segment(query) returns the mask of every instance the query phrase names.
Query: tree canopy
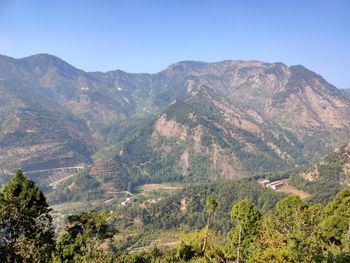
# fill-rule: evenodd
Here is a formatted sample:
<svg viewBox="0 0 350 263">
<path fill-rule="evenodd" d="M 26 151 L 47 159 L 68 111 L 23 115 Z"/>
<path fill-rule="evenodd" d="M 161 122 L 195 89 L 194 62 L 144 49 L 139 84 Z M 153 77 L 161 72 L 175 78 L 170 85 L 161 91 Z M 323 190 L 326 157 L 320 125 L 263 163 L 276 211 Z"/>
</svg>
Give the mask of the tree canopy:
<svg viewBox="0 0 350 263">
<path fill-rule="evenodd" d="M 0 191 L 0 257 L 8 262 L 46 262 L 51 256 L 54 246 L 52 219 L 48 205 L 42 192 L 40 192 L 35 183 L 24 176 L 22 171 L 18 170 L 16 174 Z"/>
</svg>

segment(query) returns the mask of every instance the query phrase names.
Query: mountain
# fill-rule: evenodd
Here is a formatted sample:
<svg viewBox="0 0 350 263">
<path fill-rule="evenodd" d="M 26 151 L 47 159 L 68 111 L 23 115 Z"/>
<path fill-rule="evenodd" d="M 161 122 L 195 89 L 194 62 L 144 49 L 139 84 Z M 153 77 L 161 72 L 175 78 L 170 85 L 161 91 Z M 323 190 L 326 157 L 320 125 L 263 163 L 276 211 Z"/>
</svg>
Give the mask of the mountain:
<svg viewBox="0 0 350 263">
<path fill-rule="evenodd" d="M 0 56 L 0 167 L 3 174 L 7 174 L 20 166 L 32 172 L 34 178 L 51 176 L 46 173 L 34 173 L 38 170 L 89 165 L 87 172 L 96 183 L 106 190 L 131 188 L 144 182 L 181 180 L 190 182 L 223 178 L 235 178 L 263 171 L 272 171 L 299 166 L 316 160 L 350 136 L 350 99 L 317 74 L 299 65 L 289 67 L 281 63 L 266 63 L 258 61 L 225 61 L 213 63 L 185 61 L 174 64 L 156 74 L 132 74 L 118 70 L 106 72 L 85 72 L 70 65 L 57 57 L 45 53 L 20 59 Z M 63 173 L 59 179 L 69 176 Z"/>
<path fill-rule="evenodd" d="M 107 157 L 105 162 L 100 157 L 91 172 L 115 187 L 115 183 L 124 188 L 149 182 L 159 182 L 179 180 L 189 182 L 224 178 L 229 179 L 266 171 L 274 171 L 301 166 L 319 159 L 335 141 L 340 142 L 349 137 L 349 118 L 346 112 L 350 112 L 349 101 L 336 89 L 318 75 L 300 66 L 288 67 L 280 63 L 272 64 L 253 62 L 230 61 L 218 63 L 183 62 L 171 66 L 161 73 L 172 79 L 192 79 L 186 83 L 187 96 L 183 99 L 176 99 L 163 111 L 152 119 L 136 127 L 131 124 L 130 132 L 120 132 L 116 126 L 109 131 L 110 145 L 107 149 Z"/>
<path fill-rule="evenodd" d="M 340 91 L 342 91 L 344 96 L 350 99 L 350 89 L 343 89 Z"/>
<path fill-rule="evenodd" d="M 0 118 L 0 164 L 4 172 L 9 171 L 13 172 L 14 167 L 23 166 L 26 170 L 37 169 L 45 169 L 51 167 L 58 167 L 64 165 L 70 165 L 70 166 L 89 161 L 93 145 L 89 143 L 89 130 L 85 122 L 78 118 L 68 110 L 53 96 L 54 91 L 46 88 L 45 84 L 40 82 L 43 77 L 44 71 L 48 71 L 59 66 L 65 68 L 69 71 L 72 67 L 65 63 L 60 64 L 60 60 L 56 59 L 52 60 L 42 59 L 38 62 L 28 58 L 18 61 L 14 59 L 6 57 L 0 57 L 0 91 L 1 95 Z"/>
<path fill-rule="evenodd" d="M 337 149 L 322 159 L 317 163 L 299 171 L 298 171 L 291 175 L 291 183 L 301 189 L 305 190 L 313 195 L 313 200 L 325 203 L 332 199 L 342 188 L 350 188 L 350 141 Z"/>
</svg>

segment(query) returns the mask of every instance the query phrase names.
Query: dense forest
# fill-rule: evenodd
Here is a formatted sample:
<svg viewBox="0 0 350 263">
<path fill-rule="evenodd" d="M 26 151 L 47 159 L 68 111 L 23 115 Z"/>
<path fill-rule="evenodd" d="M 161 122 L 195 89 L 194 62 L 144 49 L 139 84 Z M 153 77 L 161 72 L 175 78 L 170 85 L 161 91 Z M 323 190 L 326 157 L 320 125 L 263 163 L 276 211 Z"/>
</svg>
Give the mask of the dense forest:
<svg viewBox="0 0 350 263">
<path fill-rule="evenodd" d="M 324 205 L 305 201 L 294 195 L 253 199 L 248 193 L 239 200 L 232 200 L 231 204 L 225 203 L 225 198 L 215 189 L 225 189 L 221 186 L 217 188 L 198 187 L 201 204 L 195 211 L 202 210 L 202 223 L 193 228 L 188 229 L 174 245 L 160 247 L 155 246 L 142 251 L 122 249 L 116 245 L 118 233 L 122 231 L 121 224 L 125 215 L 119 211 L 95 211 L 67 217 L 64 230 L 55 233 L 49 207 L 44 196 L 33 182 L 24 176 L 21 170 L 0 190 L 0 257 L 3 262 L 197 262 L 350 262 L 350 191 L 345 189 L 339 192 L 336 197 Z M 162 211 L 166 208 L 160 204 L 157 209 L 149 212 L 148 219 L 161 221 Z M 228 233 L 220 233 L 219 229 L 221 224 L 229 224 Z M 157 227 L 167 228 L 166 222 L 172 223 L 169 218 L 163 222 L 158 222 Z M 188 214 L 191 214 L 193 202 L 189 201 L 187 205 Z M 228 204 L 231 208 L 228 217 L 223 212 Z M 237 184 L 236 188 L 237 196 L 244 183 L 249 184 L 243 181 L 241 185 Z M 180 228 L 176 224 L 177 218 L 172 218 L 175 230 Z M 188 223 L 197 217 L 194 212 L 188 219 Z M 186 188 L 176 195 L 185 195 Z M 189 197 L 197 194 L 189 192 Z M 273 207 L 268 206 L 273 203 Z"/>
<path fill-rule="evenodd" d="M 122 211 L 126 218 L 140 218 L 145 226 L 151 226 L 155 228 L 167 230 L 172 229 L 181 229 L 190 230 L 203 228 L 206 223 L 206 213 L 205 205 L 207 196 L 214 196 L 218 204 L 218 208 L 211 222 L 211 228 L 220 234 L 226 235 L 232 227 L 229 214 L 233 203 L 237 202 L 242 199 L 250 199 L 263 213 L 274 207 L 279 200 L 286 196 L 285 194 L 276 192 L 260 186 L 255 180 L 242 179 L 240 180 L 225 180 L 218 182 L 190 185 L 160 200 L 155 204 L 145 206 L 145 208 L 140 208 L 138 204 L 125 208 Z"/>
</svg>

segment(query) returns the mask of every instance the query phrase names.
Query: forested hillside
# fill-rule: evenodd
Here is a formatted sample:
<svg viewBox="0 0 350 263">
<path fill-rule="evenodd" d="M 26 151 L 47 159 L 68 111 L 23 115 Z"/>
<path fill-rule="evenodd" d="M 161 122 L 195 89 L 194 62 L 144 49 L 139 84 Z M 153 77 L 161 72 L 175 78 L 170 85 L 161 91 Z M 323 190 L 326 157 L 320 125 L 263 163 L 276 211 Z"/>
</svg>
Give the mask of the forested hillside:
<svg viewBox="0 0 350 263">
<path fill-rule="evenodd" d="M 326 203 L 336 195 L 344 187 L 350 188 L 350 143 L 346 143 L 324 158 L 316 164 L 305 169 L 290 174 L 291 178 L 291 183 L 297 187 L 306 191 L 312 194 L 312 200 L 314 201 Z"/>
<path fill-rule="evenodd" d="M 141 219 L 144 225 L 166 230 L 169 229 L 200 229 L 204 227 L 206 223 L 206 211 L 205 204 L 207 196 L 214 196 L 219 205 L 211 224 L 212 229 L 221 234 L 227 234 L 232 226 L 229 215 L 232 204 L 243 199 L 250 199 L 261 211 L 265 212 L 274 207 L 279 200 L 287 195 L 275 192 L 260 186 L 255 180 L 243 180 L 217 182 L 208 184 L 200 184 L 187 187 L 159 201 L 155 204 L 145 204 L 144 208 L 138 206 L 138 204 L 131 206 L 125 211 L 125 215 Z"/>
</svg>

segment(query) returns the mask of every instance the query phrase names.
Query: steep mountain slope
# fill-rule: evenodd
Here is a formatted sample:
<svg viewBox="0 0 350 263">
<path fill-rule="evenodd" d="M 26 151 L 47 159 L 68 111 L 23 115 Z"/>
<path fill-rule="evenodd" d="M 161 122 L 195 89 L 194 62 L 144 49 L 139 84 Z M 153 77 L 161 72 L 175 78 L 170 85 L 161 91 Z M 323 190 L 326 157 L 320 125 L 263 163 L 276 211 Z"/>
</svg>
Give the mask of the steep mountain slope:
<svg viewBox="0 0 350 263">
<path fill-rule="evenodd" d="M 239 119 L 235 121 L 236 113 L 225 108 L 226 116 L 222 109 L 216 106 L 217 102 L 203 88 L 201 92 L 185 100 L 176 100 L 159 116 L 138 128 L 134 129 L 122 140 L 114 139 L 120 143 L 114 147 L 115 156 L 111 155 L 111 147 L 106 148 L 110 157 L 103 163 L 103 158 L 97 158 L 96 166 L 92 169 L 92 173 L 106 178 L 106 174 L 110 174 L 109 178 L 113 183 L 123 181 L 136 185 L 147 182 L 159 182 L 181 180 L 186 182 L 201 181 L 223 178 L 230 179 L 247 175 L 254 172 L 279 170 L 288 167 L 292 167 L 306 163 L 302 156 L 303 145 L 299 139 L 287 130 L 276 127 L 269 128 L 252 122 L 247 114 L 240 114 Z M 249 129 L 261 129 L 261 135 Z M 125 164 L 127 169 L 118 170 Z M 242 123 L 238 128 L 236 122 Z M 120 186 L 127 187 L 120 182 Z"/>
<path fill-rule="evenodd" d="M 254 61 L 242 62 L 244 61 L 226 61 L 215 63 L 190 63 L 184 62 L 173 65 L 166 70 L 167 75 L 176 75 L 180 71 L 186 72 L 187 86 L 188 91 L 195 92 L 203 85 L 211 88 L 216 91 L 215 95 L 226 98 L 230 103 L 235 105 L 242 110 L 248 109 L 256 112 L 257 116 L 261 117 L 265 121 L 277 121 L 283 123 L 288 127 L 315 127 L 330 126 L 339 128 L 344 127 L 349 128 L 349 118 L 346 116 L 349 109 L 349 104 L 342 96 L 341 92 L 331 85 L 326 82 L 322 77 L 312 72 L 301 66 L 296 66 L 288 67 L 281 63 L 276 63 L 272 64 Z M 286 119 L 286 117 L 292 117 L 292 119 Z"/>
<path fill-rule="evenodd" d="M 350 142 L 345 144 L 321 160 L 321 161 L 305 170 L 304 169 L 291 175 L 291 183 L 300 188 L 307 191 L 313 195 L 313 200 L 325 203 L 332 199 L 342 188 L 350 188 Z"/>
<path fill-rule="evenodd" d="M 300 66 L 288 67 L 281 63 L 265 63 L 257 61 L 225 61 L 213 63 L 186 61 L 174 64 L 156 74 L 132 74 L 117 70 L 104 73 L 98 72 L 84 72 L 51 55 L 42 54 L 20 59 L 0 56 L 0 168 L 4 174 L 21 165 L 28 170 L 55 168 L 59 167 L 92 164 L 91 174 L 107 189 L 126 188 L 148 181 L 169 181 L 176 180 L 195 181 L 242 176 L 259 171 L 271 171 L 297 166 L 317 159 L 340 142 L 350 136 L 350 102 L 348 97 L 327 82 L 320 76 Z"/>
<path fill-rule="evenodd" d="M 127 74 L 122 72 L 102 74 L 102 79 L 99 73 L 86 73 L 53 56 L 42 54 L 20 59 L 15 59 L 3 56 L 0 57 L 0 92 L 1 96 L 0 121 L 0 146 L 1 156 L 0 165 L 3 173 L 13 172 L 14 167 L 22 167 L 26 170 L 46 169 L 90 163 L 91 154 L 100 147 L 103 139 L 99 133 L 100 128 L 111 122 L 115 122 L 126 117 L 130 108 L 134 107 L 124 95 L 119 86 L 111 91 L 110 86 L 120 78 L 131 90 L 134 79 Z M 143 77 L 135 76 L 136 82 Z M 128 76 L 126 81 L 122 79 L 124 75 Z"/>
<path fill-rule="evenodd" d="M 90 132 L 86 124 L 62 106 L 50 95 L 48 90 L 41 89 L 33 72 L 27 69 L 26 62 L 19 66 L 16 60 L 2 56 L 0 65 L 1 73 L 0 90 L 2 102 L 0 108 L 0 164 L 4 172 L 9 171 L 13 172 L 14 167 L 22 166 L 27 170 L 44 169 L 55 167 L 59 167 L 63 165 L 70 166 L 79 163 L 89 162 L 93 146 L 88 140 Z"/>
<path fill-rule="evenodd" d="M 334 137 L 338 142 L 348 137 L 348 133 L 350 126 L 350 107 L 349 100 L 343 96 L 341 92 L 327 82 L 320 76 L 300 66 L 288 67 L 281 63 L 272 64 L 253 61 L 225 61 L 216 63 L 182 62 L 171 66 L 162 73 L 173 79 L 186 79 L 185 84 L 188 96 L 193 96 L 205 88 L 209 96 L 206 100 L 217 108 L 223 116 L 225 121 L 236 127 L 262 137 L 263 131 L 274 127 L 291 132 L 303 143 L 303 158 L 315 160 L 337 144 L 330 145 Z M 274 136 L 278 136 L 281 132 L 277 131 Z"/>
<path fill-rule="evenodd" d="M 189 181 L 199 181 L 223 178 L 234 178 L 265 171 L 273 171 L 297 167 L 320 157 L 335 143 L 349 137 L 349 101 L 336 89 L 327 83 L 319 76 L 299 66 L 288 68 L 282 64 L 265 64 L 258 62 L 228 62 L 218 63 L 214 71 L 212 66 L 207 68 L 205 63 L 192 63 L 186 62 L 174 65 L 165 71 L 169 75 L 181 72 L 191 72 L 192 76 L 202 74 L 195 80 L 186 83 L 188 94 L 185 100 L 174 100 L 165 111 L 146 124 L 140 125 L 139 129 L 132 129 L 131 136 L 118 136 L 122 133 L 116 128 L 110 133 L 116 133 L 114 155 L 108 146 L 108 157 L 106 163 L 101 162 L 100 157 L 92 172 L 98 176 L 107 174 L 110 181 L 115 185 L 126 187 L 126 184 L 114 183 L 127 180 L 128 185 L 176 180 Z M 237 86 L 230 86 L 225 78 L 225 63 L 229 66 L 229 75 L 234 71 L 241 71 L 243 66 L 255 79 L 254 81 L 241 77 L 237 72 Z M 184 66 L 183 70 L 174 71 L 173 67 Z M 118 170 L 127 163 L 127 169 Z M 180 74 L 178 78 L 187 78 Z M 220 79 L 221 84 L 216 83 Z M 220 87 L 226 85 L 225 89 Z"/>
</svg>

